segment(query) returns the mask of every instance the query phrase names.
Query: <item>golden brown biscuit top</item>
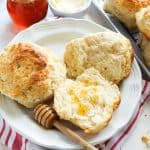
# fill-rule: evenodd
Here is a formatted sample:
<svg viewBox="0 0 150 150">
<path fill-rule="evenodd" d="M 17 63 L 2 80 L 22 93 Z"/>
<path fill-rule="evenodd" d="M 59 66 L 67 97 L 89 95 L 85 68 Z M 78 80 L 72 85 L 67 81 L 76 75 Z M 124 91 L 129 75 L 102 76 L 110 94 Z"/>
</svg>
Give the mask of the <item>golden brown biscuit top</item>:
<svg viewBox="0 0 150 150">
<path fill-rule="evenodd" d="M 122 0 L 122 6 L 126 7 L 129 11 L 135 11 L 133 10 L 137 11 L 144 7 L 148 6 L 149 4 L 150 6 L 150 0 Z"/>
<path fill-rule="evenodd" d="M 53 95 L 52 91 L 54 87 L 51 83 L 55 84 L 57 79 L 53 77 L 53 73 L 57 75 L 58 80 L 61 79 L 65 78 L 65 71 L 64 72 L 62 76 L 62 78 L 59 72 L 62 67 L 62 70 L 66 70 L 60 62 L 55 61 L 55 56 L 48 51 L 47 51 L 43 48 L 35 44 L 31 43 L 24 42 L 20 43 L 16 43 L 12 44 L 7 47 L 6 47 L 5 51 L 0 54 L 0 91 L 5 95 L 17 101 L 25 106 L 30 108 L 33 107 L 40 102 L 43 101 L 49 97 Z"/>
<path fill-rule="evenodd" d="M 19 43 L 15 45 L 15 43 L 10 49 L 6 49 L 11 53 L 9 54 L 13 57 L 12 66 L 14 62 L 15 63 L 19 61 L 24 61 L 25 63 L 25 60 L 29 61 L 30 63 L 32 62 L 35 66 L 37 69 L 41 69 L 46 67 L 47 65 L 48 60 L 47 59 L 46 55 L 42 55 L 44 54 L 40 52 L 41 49 L 40 48 L 35 46 L 35 45 L 27 43 Z"/>
<path fill-rule="evenodd" d="M 145 37 L 146 38 L 149 40 L 150 40 L 150 6 L 140 9 L 140 11 L 136 13 L 136 22 L 138 27 L 140 31 Z"/>
<path fill-rule="evenodd" d="M 30 78 L 28 84 L 28 86 L 45 79 L 48 77 L 48 68 L 50 68 L 50 65 L 47 69 L 48 63 L 48 59 L 45 53 L 45 56 L 44 54 L 44 50 L 39 47 L 29 43 L 17 43 L 19 44 L 15 44 L 6 50 L 9 51 L 10 61 L 10 67 L 7 68 L 10 69 L 11 72 L 17 72 L 16 68 L 17 70 L 21 69 L 23 74 L 22 77 L 26 77 L 25 76 L 30 74 L 30 76 L 27 76 Z M 51 69 L 52 70 L 53 70 L 52 66 Z M 42 52 L 42 53 L 40 52 L 41 50 Z"/>
</svg>

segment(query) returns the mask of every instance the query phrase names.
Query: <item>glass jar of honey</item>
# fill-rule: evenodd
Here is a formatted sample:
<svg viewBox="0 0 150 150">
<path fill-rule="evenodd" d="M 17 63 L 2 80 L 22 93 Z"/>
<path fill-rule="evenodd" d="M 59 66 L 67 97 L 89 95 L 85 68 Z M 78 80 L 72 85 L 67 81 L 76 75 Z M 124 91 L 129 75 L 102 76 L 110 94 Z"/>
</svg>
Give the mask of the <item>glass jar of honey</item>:
<svg viewBox="0 0 150 150">
<path fill-rule="evenodd" d="M 10 16 L 15 23 L 15 24 L 20 26 L 23 27 L 27 27 L 39 21 L 45 17 L 47 13 L 48 5 L 48 1 L 46 0 L 7 0 L 7 9 L 9 13 Z"/>
</svg>

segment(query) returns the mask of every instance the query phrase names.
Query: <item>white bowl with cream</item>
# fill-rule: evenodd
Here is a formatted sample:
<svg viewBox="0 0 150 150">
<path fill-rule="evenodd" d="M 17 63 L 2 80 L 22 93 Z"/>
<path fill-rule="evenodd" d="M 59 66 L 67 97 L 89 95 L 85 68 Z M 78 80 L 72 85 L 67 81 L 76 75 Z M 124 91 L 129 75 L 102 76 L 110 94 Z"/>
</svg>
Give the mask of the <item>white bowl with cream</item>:
<svg viewBox="0 0 150 150">
<path fill-rule="evenodd" d="M 50 7 L 54 14 L 55 15 L 67 17 L 79 17 L 83 15 L 90 5 L 91 4 L 91 0 L 49 0 L 49 3 Z"/>
</svg>

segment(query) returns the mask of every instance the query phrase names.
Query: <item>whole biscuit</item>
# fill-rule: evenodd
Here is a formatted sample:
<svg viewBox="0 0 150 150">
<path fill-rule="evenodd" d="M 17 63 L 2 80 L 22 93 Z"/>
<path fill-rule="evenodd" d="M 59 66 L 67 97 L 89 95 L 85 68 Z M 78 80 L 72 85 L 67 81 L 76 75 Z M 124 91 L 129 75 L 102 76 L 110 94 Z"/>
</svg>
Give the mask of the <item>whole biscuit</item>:
<svg viewBox="0 0 150 150">
<path fill-rule="evenodd" d="M 61 82 L 65 79 L 66 75 L 66 69 L 64 64 L 55 56 L 48 50 L 46 50 L 43 48 L 35 44 L 26 42 L 19 42 L 21 43 L 16 43 L 12 44 L 7 47 L 6 47 L 5 51 L 0 54 L 0 89 L 1 93 L 7 96 L 21 104 L 29 108 L 31 108 L 44 101 L 49 100 L 53 97 L 54 90 L 58 85 Z"/>
</svg>

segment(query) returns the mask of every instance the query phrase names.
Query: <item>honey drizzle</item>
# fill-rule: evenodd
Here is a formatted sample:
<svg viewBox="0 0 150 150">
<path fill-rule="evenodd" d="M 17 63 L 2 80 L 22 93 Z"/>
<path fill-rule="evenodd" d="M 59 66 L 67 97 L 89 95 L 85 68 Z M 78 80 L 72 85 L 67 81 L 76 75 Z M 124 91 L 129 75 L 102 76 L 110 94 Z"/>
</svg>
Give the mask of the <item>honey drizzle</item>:
<svg viewBox="0 0 150 150">
<path fill-rule="evenodd" d="M 77 95 L 75 93 L 75 88 L 71 87 L 73 88 L 70 88 L 69 92 L 68 92 L 71 97 L 73 102 L 78 105 L 78 111 L 77 111 L 79 115 L 83 115 L 82 116 L 87 114 L 89 110 L 89 107 L 81 102 Z M 92 92 L 94 93 L 92 97 L 91 97 L 88 95 L 88 91 L 86 90 L 81 90 L 80 95 L 81 93 L 81 96 L 89 101 L 93 106 L 97 105 L 98 101 L 98 97 L 99 99 L 98 95 L 95 94 L 97 89 L 96 88 L 92 86 L 92 90 L 93 90 Z"/>
</svg>

